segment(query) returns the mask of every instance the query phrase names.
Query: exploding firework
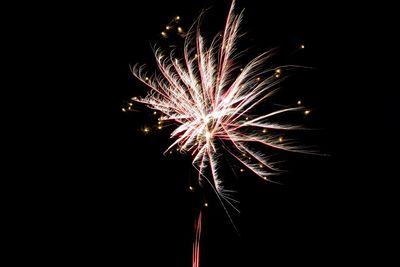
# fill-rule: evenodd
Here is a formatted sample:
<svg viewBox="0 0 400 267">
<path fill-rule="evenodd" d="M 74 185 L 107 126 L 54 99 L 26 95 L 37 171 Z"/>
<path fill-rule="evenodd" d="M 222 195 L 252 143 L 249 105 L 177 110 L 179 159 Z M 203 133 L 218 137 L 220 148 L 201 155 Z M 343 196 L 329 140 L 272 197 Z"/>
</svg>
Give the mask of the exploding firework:
<svg viewBox="0 0 400 267">
<path fill-rule="evenodd" d="M 269 132 L 269 130 L 287 130 L 300 129 L 300 126 L 280 124 L 272 121 L 275 115 L 304 109 L 300 106 L 283 108 L 267 114 L 256 115 L 252 113 L 256 106 L 271 96 L 278 90 L 277 86 L 282 80 L 280 76 L 282 68 L 288 68 L 293 66 L 284 66 L 279 68 L 265 69 L 264 65 L 272 55 L 273 51 L 266 52 L 256 57 L 240 70 L 234 61 L 241 52 L 237 51 L 236 43 L 240 35 L 239 27 L 242 20 L 243 14 L 234 14 L 234 1 L 231 6 L 224 31 L 213 39 L 210 46 L 206 48 L 204 39 L 200 33 L 199 29 L 190 29 L 186 35 L 183 52 L 183 57 L 179 58 L 174 51 L 168 55 L 160 49 L 155 49 L 155 57 L 159 73 L 149 76 L 145 73 L 144 66 L 136 65 L 132 68 L 132 73 L 150 89 L 146 97 L 133 99 L 160 113 L 162 122 L 172 122 L 178 126 L 172 133 L 170 137 L 176 139 L 166 152 L 174 148 L 182 152 L 189 152 L 193 157 L 193 165 L 198 171 L 200 184 L 204 179 L 211 184 L 220 198 L 231 205 L 233 200 L 230 195 L 231 190 L 224 187 L 223 179 L 218 174 L 218 156 L 225 152 L 237 159 L 242 165 L 263 179 L 268 180 L 270 176 L 278 172 L 273 163 L 262 153 L 252 148 L 252 144 L 257 143 L 277 149 L 296 152 L 303 151 L 291 142 Z M 210 169 L 211 177 L 206 176 L 206 169 Z"/>
<path fill-rule="evenodd" d="M 302 110 L 301 106 L 286 107 L 264 114 L 256 114 L 255 110 L 258 105 L 276 93 L 277 87 L 282 80 L 281 71 L 294 66 L 282 66 L 278 68 L 264 68 L 266 64 L 273 54 L 272 50 L 263 53 L 252 60 L 241 69 L 235 61 L 243 52 L 239 51 L 236 44 L 241 35 L 240 26 L 244 13 L 234 13 L 235 2 L 231 6 L 223 32 L 215 36 L 208 47 L 200 32 L 198 23 L 186 32 L 182 56 L 175 51 L 167 54 L 160 49 L 154 49 L 155 59 L 159 70 L 153 75 L 147 75 L 144 66 L 136 65 L 132 68 L 132 73 L 150 89 L 146 97 L 133 99 L 161 114 L 160 121 L 177 125 L 170 137 L 176 139 L 165 152 L 175 149 L 192 155 L 193 159 L 192 163 L 198 172 L 198 178 L 200 185 L 205 181 L 211 185 L 230 217 L 224 203 L 227 203 L 235 209 L 236 199 L 232 196 L 233 191 L 225 186 L 223 177 L 219 175 L 219 155 L 230 155 L 243 166 L 241 170 L 247 169 L 264 180 L 270 181 L 270 176 L 279 173 L 273 162 L 256 148 L 259 144 L 280 150 L 303 152 L 300 147 L 276 134 L 278 131 L 300 129 L 299 126 L 274 122 L 274 116 L 285 113 Z M 194 248 L 194 266 L 198 266 L 198 241 L 200 237 L 196 237 Z M 200 228 L 200 223 L 196 229 L 197 236 Z"/>
</svg>

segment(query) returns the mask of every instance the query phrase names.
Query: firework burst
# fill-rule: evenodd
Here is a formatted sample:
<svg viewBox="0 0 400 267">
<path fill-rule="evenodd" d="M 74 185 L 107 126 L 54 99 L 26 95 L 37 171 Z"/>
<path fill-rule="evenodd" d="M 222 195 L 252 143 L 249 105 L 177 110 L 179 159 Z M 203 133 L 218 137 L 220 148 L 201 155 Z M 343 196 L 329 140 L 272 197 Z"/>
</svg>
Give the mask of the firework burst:
<svg viewBox="0 0 400 267">
<path fill-rule="evenodd" d="M 238 50 L 236 45 L 241 33 L 239 29 L 244 13 L 235 14 L 234 9 L 235 5 L 233 1 L 228 15 L 224 31 L 213 39 L 208 47 L 200 31 L 198 22 L 186 33 L 182 58 L 174 51 L 168 54 L 160 49 L 154 49 L 155 58 L 159 71 L 152 75 L 147 75 L 144 66 L 136 65 L 132 68 L 132 73 L 150 89 L 146 97 L 134 99 L 160 113 L 162 122 L 173 122 L 176 128 L 171 135 L 175 140 L 167 150 L 176 149 L 192 155 L 193 159 L 192 164 L 198 171 L 199 183 L 208 182 L 215 191 L 226 211 L 224 202 L 235 208 L 236 199 L 232 195 L 233 191 L 226 187 L 218 171 L 219 165 L 219 156 L 223 154 L 230 155 L 248 169 L 262 179 L 270 181 L 270 176 L 280 172 L 266 155 L 255 149 L 257 143 L 276 149 L 290 151 L 304 151 L 292 142 L 272 133 L 281 130 L 301 129 L 299 126 L 279 124 L 273 121 L 275 115 L 304 109 L 299 106 L 282 108 L 266 114 L 255 114 L 255 108 L 278 90 L 277 85 L 282 81 L 281 70 L 294 66 L 283 66 L 279 68 L 265 68 L 265 64 L 274 52 L 268 51 L 256 57 L 240 70 L 235 61 L 242 52 Z"/>
</svg>

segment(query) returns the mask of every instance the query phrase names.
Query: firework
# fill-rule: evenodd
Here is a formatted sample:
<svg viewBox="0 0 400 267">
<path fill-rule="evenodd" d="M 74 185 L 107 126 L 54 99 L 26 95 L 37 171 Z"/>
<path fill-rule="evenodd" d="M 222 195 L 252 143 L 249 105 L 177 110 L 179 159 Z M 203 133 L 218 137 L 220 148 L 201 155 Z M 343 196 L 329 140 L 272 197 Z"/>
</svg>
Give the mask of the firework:
<svg viewBox="0 0 400 267">
<path fill-rule="evenodd" d="M 289 140 L 284 139 L 281 135 L 272 134 L 280 130 L 300 129 L 300 126 L 281 124 L 273 121 L 274 117 L 279 114 L 302 110 L 302 106 L 285 107 L 266 114 L 255 114 L 255 108 L 278 90 L 277 86 L 283 80 L 282 71 L 292 66 L 282 66 L 278 68 L 264 68 L 273 53 L 272 49 L 256 57 L 243 67 L 238 66 L 235 61 L 243 52 L 238 50 L 236 44 L 241 35 L 240 26 L 244 12 L 234 13 L 235 2 L 231 6 L 223 32 L 215 36 L 208 47 L 200 32 L 198 23 L 186 32 L 182 56 L 176 51 L 167 54 L 160 49 L 154 49 L 155 59 L 159 70 L 153 75 L 147 75 L 144 66 L 136 65 L 132 68 L 133 74 L 149 88 L 149 93 L 144 98 L 136 98 L 135 101 L 143 104 L 161 114 L 160 121 L 177 125 L 170 137 L 176 139 L 165 152 L 175 149 L 193 156 L 192 164 L 198 172 L 199 183 L 208 182 L 216 193 L 226 211 L 225 202 L 235 208 L 236 199 L 232 195 L 233 191 L 225 187 L 223 178 L 219 174 L 219 155 L 230 155 L 243 166 L 241 170 L 247 169 L 264 180 L 270 181 L 270 176 L 280 172 L 268 157 L 255 148 L 257 143 L 276 149 L 290 151 L 303 151 Z M 194 266 L 198 266 L 198 237 L 194 247 Z M 196 228 L 197 237 L 200 224 Z"/>
<path fill-rule="evenodd" d="M 301 151 L 293 143 L 273 134 L 264 134 L 269 130 L 284 130 L 299 129 L 299 126 L 278 124 L 272 121 L 273 117 L 279 114 L 304 109 L 300 106 L 283 108 L 267 114 L 257 115 L 251 114 L 254 108 L 277 91 L 277 85 L 283 80 L 280 76 L 282 68 L 265 69 L 264 64 L 272 56 L 273 51 L 266 52 L 256 57 L 240 70 L 233 62 L 241 52 L 237 51 L 236 42 L 240 36 L 239 27 L 242 20 L 243 14 L 234 14 L 234 1 L 231 6 L 224 31 L 213 39 L 209 47 L 205 47 L 205 42 L 199 30 L 190 29 L 185 38 L 183 55 L 180 59 L 173 50 L 169 55 L 160 49 L 155 49 L 155 57 L 159 72 L 150 76 L 145 73 L 144 66 L 135 65 L 132 69 L 133 74 L 151 90 L 145 98 L 137 98 L 133 101 L 142 103 L 161 114 L 160 121 L 165 122 L 173 122 L 177 125 L 176 129 L 172 132 L 171 137 L 176 139 L 166 152 L 174 148 L 182 152 L 189 152 L 193 157 L 193 163 L 199 174 L 199 183 L 204 179 L 210 182 L 220 198 L 232 204 L 232 200 L 229 195 L 230 190 L 224 187 L 223 179 L 218 175 L 218 156 L 225 152 L 231 155 L 245 167 L 263 179 L 267 180 L 278 171 L 265 155 L 252 148 L 252 143 L 259 143 L 277 149 L 292 151 Z M 211 174 L 211 180 L 205 174 L 208 167 Z M 217 146 L 217 142 L 223 145 Z"/>
</svg>

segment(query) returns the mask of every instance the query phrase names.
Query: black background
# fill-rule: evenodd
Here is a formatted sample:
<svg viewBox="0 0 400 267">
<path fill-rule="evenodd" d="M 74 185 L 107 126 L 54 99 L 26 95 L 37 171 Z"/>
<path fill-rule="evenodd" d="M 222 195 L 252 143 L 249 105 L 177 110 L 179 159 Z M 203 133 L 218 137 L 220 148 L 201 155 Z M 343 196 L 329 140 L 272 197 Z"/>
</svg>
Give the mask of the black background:
<svg viewBox="0 0 400 267">
<path fill-rule="evenodd" d="M 39 86 L 28 93 L 40 99 L 35 106 L 36 115 L 24 114 L 31 119 L 26 126 L 32 133 L 26 136 L 28 145 L 23 148 L 26 163 L 16 170 L 31 173 L 19 182 L 27 193 L 21 204 L 19 226 L 22 237 L 13 240 L 27 252 L 19 259 L 56 265 L 64 263 L 101 264 L 113 266 L 190 266 L 194 221 L 200 205 L 206 201 L 210 204 L 204 211 L 200 266 L 280 266 L 292 263 L 317 265 L 350 263 L 377 258 L 377 245 L 388 234 L 382 227 L 392 196 L 384 194 L 382 185 L 391 176 L 376 175 L 368 160 L 374 144 L 364 133 L 370 129 L 365 122 L 376 119 L 370 109 L 363 109 L 369 90 L 368 72 L 360 70 L 376 41 L 362 7 L 350 7 L 342 3 L 318 4 L 301 1 L 294 3 L 286 1 L 262 3 L 258 1 L 238 1 L 238 9 L 246 8 L 243 27 L 249 38 L 245 40 L 257 52 L 273 47 L 281 47 L 275 64 L 292 63 L 315 67 L 312 71 L 301 71 L 280 95 L 282 102 L 302 100 L 312 109 L 311 115 L 303 120 L 306 124 L 322 130 L 311 134 L 311 143 L 328 156 L 289 155 L 285 166 L 289 172 L 278 179 L 285 185 L 266 183 L 246 173 L 238 175 L 241 216 L 235 216 L 240 235 L 236 233 L 218 202 L 209 192 L 202 194 L 194 184 L 196 172 L 191 168 L 190 157 L 174 154 L 166 157 L 161 153 L 170 145 L 169 130 L 145 135 L 139 129 L 154 119 L 149 111 L 128 114 L 121 111 L 130 97 L 145 93 L 143 87 L 130 73 L 129 64 L 152 61 L 151 44 L 159 43 L 164 46 L 180 38 L 164 40 L 158 35 L 173 16 L 180 15 L 185 28 L 191 24 L 202 9 L 212 7 L 205 18 L 205 28 L 221 30 L 231 1 L 173 1 L 153 2 L 71 4 L 36 7 L 40 12 L 25 11 L 30 19 L 23 27 L 26 31 L 24 38 L 31 43 L 20 48 L 29 56 L 29 67 L 39 72 Z M 303 43 L 307 48 L 287 57 Z M 190 184 L 197 188 L 194 193 L 187 190 Z M 378 224 L 371 223 L 378 218 Z"/>
</svg>

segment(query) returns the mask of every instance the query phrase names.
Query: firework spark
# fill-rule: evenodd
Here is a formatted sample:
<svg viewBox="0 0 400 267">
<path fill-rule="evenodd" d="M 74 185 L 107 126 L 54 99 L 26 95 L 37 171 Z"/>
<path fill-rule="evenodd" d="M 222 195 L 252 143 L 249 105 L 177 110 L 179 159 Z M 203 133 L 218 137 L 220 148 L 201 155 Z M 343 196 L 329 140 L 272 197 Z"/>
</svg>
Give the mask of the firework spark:
<svg viewBox="0 0 400 267">
<path fill-rule="evenodd" d="M 297 126 L 281 124 L 271 121 L 276 115 L 294 111 L 305 110 L 300 106 L 282 108 L 266 114 L 255 114 L 255 107 L 277 92 L 277 86 L 283 79 L 282 70 L 292 66 L 282 66 L 278 68 L 267 69 L 263 66 L 273 54 L 273 50 L 260 54 L 240 69 L 234 62 L 242 52 L 238 51 L 236 44 L 241 34 L 239 28 L 244 12 L 238 14 L 234 12 L 235 3 L 233 1 L 228 15 L 224 31 L 215 36 L 208 48 L 197 23 L 186 33 L 182 57 L 179 57 L 174 50 L 169 55 L 160 49 L 154 49 L 155 58 L 159 71 L 151 76 L 146 74 L 144 66 L 136 65 L 132 68 L 132 73 L 150 89 L 146 97 L 134 99 L 161 114 L 161 123 L 172 122 L 177 126 L 170 136 L 176 139 L 166 152 L 174 149 L 191 154 L 193 158 L 192 164 L 198 171 L 199 184 L 206 181 L 212 186 L 227 213 L 224 201 L 236 209 L 235 204 L 237 200 L 232 196 L 233 191 L 225 187 L 223 179 L 218 175 L 219 162 L 218 157 L 224 153 L 230 155 L 243 165 L 244 167 L 263 179 L 270 181 L 270 176 L 279 173 L 277 169 L 268 157 L 254 148 L 257 143 L 276 149 L 291 151 L 302 151 L 292 142 L 272 133 L 281 130 L 301 129 Z"/>
</svg>

